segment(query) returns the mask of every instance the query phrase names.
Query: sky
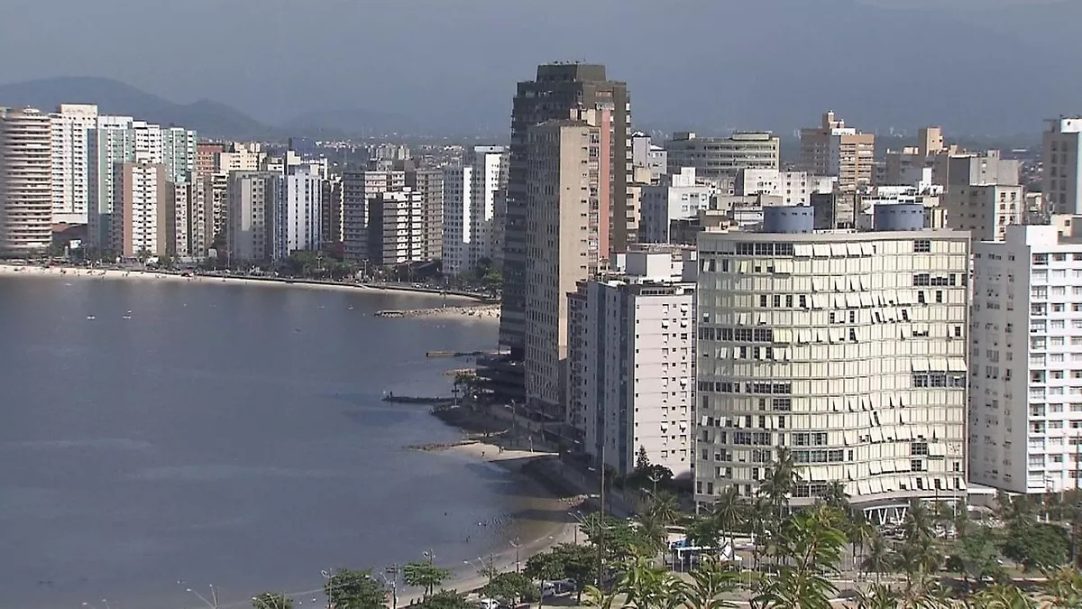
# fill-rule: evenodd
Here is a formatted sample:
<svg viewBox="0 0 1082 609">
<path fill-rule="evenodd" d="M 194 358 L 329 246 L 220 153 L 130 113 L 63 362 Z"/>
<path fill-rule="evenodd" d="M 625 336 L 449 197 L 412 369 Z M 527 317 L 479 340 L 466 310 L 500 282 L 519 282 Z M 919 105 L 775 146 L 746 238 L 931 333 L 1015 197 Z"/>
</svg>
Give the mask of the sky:
<svg viewBox="0 0 1082 609">
<path fill-rule="evenodd" d="M 1082 113 L 1082 79 L 1075 59 L 1082 55 L 1082 38 L 1073 31 L 1082 18 L 1082 2 L 1069 0 L 359 0 L 6 0 L 0 29 L 0 83 L 59 76 L 100 76 L 114 78 L 177 102 L 216 99 L 271 124 L 286 124 L 299 116 L 362 111 L 405 116 L 425 127 L 448 125 L 456 133 L 506 130 L 515 81 L 532 78 L 537 63 L 575 59 L 607 64 L 610 77 L 629 82 L 636 127 L 723 132 L 734 129 L 768 129 L 784 133 L 815 122 L 823 110 L 834 109 L 855 126 L 877 131 L 912 131 L 924 124 L 942 123 L 948 130 L 974 135 L 1039 132 L 1044 117 Z"/>
</svg>

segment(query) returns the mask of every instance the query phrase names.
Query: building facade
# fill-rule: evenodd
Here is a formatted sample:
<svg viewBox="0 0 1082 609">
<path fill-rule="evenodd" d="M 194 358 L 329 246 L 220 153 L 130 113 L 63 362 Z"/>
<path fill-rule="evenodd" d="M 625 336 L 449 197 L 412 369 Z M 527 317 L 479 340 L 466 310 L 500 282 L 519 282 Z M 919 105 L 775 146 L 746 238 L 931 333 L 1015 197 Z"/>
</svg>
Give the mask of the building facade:
<svg viewBox="0 0 1082 609">
<path fill-rule="evenodd" d="M 550 120 L 568 119 L 585 111 L 601 112 L 600 129 L 606 139 L 598 142 L 609 150 L 601 170 L 611 174 L 611 180 L 605 180 L 599 196 L 614 220 L 610 229 L 612 237 L 607 249 L 620 252 L 627 244 L 626 223 L 627 187 L 632 169 L 630 149 L 630 102 L 626 83 L 607 80 L 605 66 L 588 64 L 551 64 L 538 66 L 535 80 L 519 82 L 513 102 L 506 205 L 504 210 L 503 283 L 499 343 L 509 349 L 513 359 L 521 360 L 525 346 L 528 245 L 527 215 L 528 211 L 527 174 L 533 161 L 529 156 L 529 131 L 540 123 Z"/>
<path fill-rule="evenodd" d="M 487 260 L 493 264 L 498 256 L 501 228 L 497 223 L 497 212 L 502 203 L 507 181 L 507 152 L 504 146 L 477 146 L 472 149 L 470 157 L 464 166 L 447 168 L 444 172 L 445 192 L 442 255 L 444 274 L 455 275 L 475 271 L 480 261 Z"/>
<path fill-rule="evenodd" d="M 300 250 L 318 251 L 324 242 L 322 220 L 323 191 L 323 180 L 308 167 L 303 166 L 284 178 L 284 231 L 280 231 L 280 243 L 277 247 L 275 259 L 286 257 L 292 252 Z"/>
<path fill-rule="evenodd" d="M 1079 179 L 1082 174 L 1082 140 L 1082 117 L 1066 117 L 1048 121 L 1048 127 L 1043 136 L 1043 191 L 1045 198 L 1053 213 L 1060 214 L 1082 214 L 1082 192 L 1079 187 Z"/>
<path fill-rule="evenodd" d="M 823 494 L 831 482 L 841 482 L 852 504 L 869 509 L 879 518 L 896 517 L 910 498 L 964 499 L 966 487 L 966 416 L 969 234 L 954 231 L 890 230 L 871 232 L 812 232 L 810 212 L 803 212 L 796 228 L 766 225 L 769 233 L 701 233 L 699 240 L 697 383 L 698 411 L 695 498 L 700 505 L 710 504 L 726 487 L 735 486 L 742 496 L 754 495 L 781 446 L 790 450 L 801 477 L 793 496 L 794 505 L 807 505 Z"/>
<path fill-rule="evenodd" d="M 275 230 L 274 211 L 282 207 L 279 203 L 283 197 L 283 178 L 275 172 L 243 171 L 234 171 L 229 174 L 227 194 L 228 213 L 227 247 L 230 264 L 266 262 L 272 260 Z"/>
<path fill-rule="evenodd" d="M 52 140 L 51 120 L 49 116 L 31 108 L 19 109 L 0 108 L 0 255 L 26 255 L 46 252 L 51 244 L 53 203 L 51 146 Z"/>
<path fill-rule="evenodd" d="M 377 193 L 369 202 L 370 215 L 368 229 L 369 237 L 367 247 L 369 261 L 376 266 L 391 266 L 422 261 L 423 241 L 423 205 L 421 193 L 408 187 L 404 187 L 399 190 Z"/>
<path fill-rule="evenodd" d="M 683 167 L 676 173 L 663 175 L 658 185 L 643 186 L 641 190 L 639 233 L 641 243 L 671 243 L 670 234 L 672 222 L 680 220 L 689 220 L 696 217 L 700 210 L 708 209 L 717 192 L 716 186 L 706 182 L 698 181 L 695 167 Z"/>
<path fill-rule="evenodd" d="M 974 243 L 970 400 L 969 415 L 970 481 L 1012 492 L 1042 494 L 1079 488 L 1082 451 L 1082 242 L 1075 236 L 1058 234 L 1056 225 L 1032 226 L 1007 226 L 1005 240 Z"/>
<path fill-rule="evenodd" d="M 130 258 L 172 254 L 175 250 L 175 240 L 170 239 L 170 227 L 175 220 L 173 185 L 168 181 L 168 174 L 164 165 L 146 160 L 114 163 L 114 197 L 111 234 L 113 239 L 111 249 L 119 256 Z"/>
<path fill-rule="evenodd" d="M 89 196 L 88 141 L 90 132 L 96 127 L 98 114 L 97 106 L 88 104 L 61 104 L 51 117 L 53 217 L 53 223 L 86 224 Z"/>
<path fill-rule="evenodd" d="M 600 159 L 599 148 L 600 130 L 581 121 L 548 121 L 530 129 L 527 154 L 530 161 L 526 178 L 527 239 L 526 292 L 525 390 L 528 407 L 555 420 L 564 420 L 564 407 L 567 346 L 567 294 L 576 290 L 578 282 L 587 279 L 597 272 L 600 258 L 598 183 Z"/>
<path fill-rule="evenodd" d="M 844 120 L 837 118 L 833 112 L 828 112 L 823 115 L 820 127 L 801 129 L 801 168 L 813 175 L 837 177 L 838 187 L 845 192 L 852 192 L 871 185 L 874 170 L 875 135 L 860 133 L 855 129 L 846 127 Z"/>
<path fill-rule="evenodd" d="M 693 433 L 695 342 L 694 281 L 686 282 L 680 268 L 673 274 L 673 253 L 666 251 L 628 252 L 626 273 L 579 282 L 577 291 L 568 296 L 568 352 L 567 421 L 582 433 L 584 449 L 596 466 L 602 462 L 617 475 L 626 476 L 634 471 L 638 453 L 643 450 L 651 463 L 669 468 L 676 478 L 689 478 L 694 457 Z"/>
<path fill-rule="evenodd" d="M 400 191 L 405 188 L 405 171 L 368 171 L 347 171 L 342 174 L 342 226 L 344 250 L 348 260 L 359 261 L 369 258 L 367 246 L 370 239 L 368 230 L 370 218 L 369 207 L 371 199 L 384 192 Z"/>
<path fill-rule="evenodd" d="M 679 174 L 682 167 L 693 167 L 700 178 L 715 181 L 735 178 L 742 169 L 755 169 L 778 170 L 780 157 L 780 141 L 778 137 L 766 132 L 756 132 L 736 133 L 729 137 L 698 137 L 694 132 L 677 132 L 671 141 L 666 143 L 668 174 Z"/>
<path fill-rule="evenodd" d="M 425 261 L 439 260 L 442 256 L 443 220 L 445 200 L 444 183 L 444 173 L 442 169 L 434 167 L 418 167 L 406 171 L 405 179 L 406 185 L 416 191 L 421 196 L 421 238 L 419 259 Z"/>
</svg>

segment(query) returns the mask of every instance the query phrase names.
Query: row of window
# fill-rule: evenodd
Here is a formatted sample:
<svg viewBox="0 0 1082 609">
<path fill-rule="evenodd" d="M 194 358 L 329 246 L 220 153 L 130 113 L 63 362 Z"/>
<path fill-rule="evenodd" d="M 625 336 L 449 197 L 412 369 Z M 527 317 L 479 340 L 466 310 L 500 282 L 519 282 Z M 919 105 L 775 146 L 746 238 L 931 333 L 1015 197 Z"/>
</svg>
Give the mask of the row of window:
<svg viewBox="0 0 1082 609">
<path fill-rule="evenodd" d="M 726 382 L 698 381 L 698 387 L 699 391 L 712 391 L 718 393 L 774 394 L 787 395 L 792 393 L 792 383 L 752 383 Z"/>
</svg>

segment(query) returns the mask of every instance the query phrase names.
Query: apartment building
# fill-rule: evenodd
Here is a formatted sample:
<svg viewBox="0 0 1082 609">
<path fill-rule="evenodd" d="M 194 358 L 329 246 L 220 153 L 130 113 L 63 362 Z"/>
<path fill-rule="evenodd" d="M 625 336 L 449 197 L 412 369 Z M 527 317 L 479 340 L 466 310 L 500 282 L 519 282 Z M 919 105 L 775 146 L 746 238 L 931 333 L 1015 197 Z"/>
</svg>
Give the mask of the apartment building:
<svg viewBox="0 0 1082 609">
<path fill-rule="evenodd" d="M 627 186 L 633 176 L 630 146 L 630 102 L 626 83 L 607 79 L 605 65 L 559 63 L 538 66 L 535 80 L 519 82 L 513 103 L 508 168 L 508 184 L 504 220 L 503 275 L 504 279 L 499 336 L 500 344 L 509 349 L 513 360 L 522 360 L 526 333 L 526 302 L 529 237 L 527 227 L 530 199 L 527 190 L 527 175 L 536 161 L 529 156 L 529 132 L 544 121 L 579 118 L 585 113 L 593 112 L 593 125 L 599 129 L 598 142 L 599 170 L 612 178 L 599 181 L 598 205 L 604 208 L 603 244 L 602 257 L 625 249 L 628 242 L 627 221 L 637 219 L 627 211 Z"/>
<path fill-rule="evenodd" d="M 1082 191 L 1079 186 L 1079 180 L 1082 173 L 1082 146 L 1080 138 L 1082 131 L 1082 117 L 1064 117 L 1048 121 L 1048 127 L 1043 136 L 1043 191 L 1045 199 L 1054 214 L 1082 214 Z"/>
<path fill-rule="evenodd" d="M 852 192 L 871 185 L 874 167 L 875 134 L 865 134 L 845 125 L 845 121 L 828 112 L 823 115 L 820 127 L 801 129 L 801 168 L 813 175 L 838 177 L 837 187 L 844 192 Z"/>
<path fill-rule="evenodd" d="M 438 260 L 442 257 L 443 220 L 445 200 L 444 173 L 442 169 L 437 167 L 415 167 L 405 170 L 405 180 L 406 186 L 416 191 L 421 196 L 421 234 L 419 260 L 426 261 Z"/>
<path fill-rule="evenodd" d="M 283 197 L 283 181 L 281 176 L 274 172 L 248 171 L 234 171 L 229 173 L 227 193 L 227 214 L 228 228 L 226 232 L 228 254 L 230 262 L 235 264 L 241 262 L 258 263 L 272 260 L 276 222 L 274 216 L 275 210 L 283 207 L 279 203 Z"/>
<path fill-rule="evenodd" d="M 449 167 L 444 170 L 444 203 L 442 257 L 443 271 L 445 275 L 456 275 L 473 271 L 481 260 L 494 261 L 498 255 L 499 234 L 502 228 L 497 225 L 497 211 L 502 202 L 507 176 L 507 148 L 500 146 L 476 146 L 472 150 L 467 163 L 460 167 Z"/>
<path fill-rule="evenodd" d="M 665 145 L 668 174 L 679 174 L 682 167 L 693 167 L 699 178 L 716 182 L 726 179 L 734 179 L 744 169 L 779 170 L 780 142 L 778 137 L 767 132 L 739 132 L 727 137 L 699 137 L 693 132 L 677 132 Z"/>
<path fill-rule="evenodd" d="M 96 127 L 98 114 L 97 106 L 88 104 L 61 104 L 51 118 L 51 143 L 53 223 L 86 224 L 89 195 L 88 174 L 88 139 L 90 131 Z"/>
<path fill-rule="evenodd" d="M 370 215 L 369 210 L 370 200 L 383 192 L 397 192 L 405 188 L 405 171 L 384 171 L 367 170 L 363 171 L 347 171 L 342 174 L 342 226 L 344 249 L 346 258 L 353 261 L 359 261 L 368 258 L 369 228 Z"/>
<path fill-rule="evenodd" d="M 941 203 L 948 228 L 971 231 L 974 240 L 1003 240 L 1007 226 L 1021 223 L 1025 212 L 1024 190 L 1019 184 L 1020 165 L 1018 161 L 1002 159 L 998 151 L 990 151 L 982 155 L 958 155 L 947 158 L 947 187 Z"/>
<path fill-rule="evenodd" d="M 682 250 L 631 251 L 626 254 L 622 272 L 578 282 L 577 291 L 568 296 L 568 350 L 567 421 L 581 433 L 584 450 L 596 466 L 602 463 L 621 477 L 633 473 L 639 451 L 644 451 L 651 463 L 669 468 L 677 478 L 689 478 L 694 457 L 693 434 L 695 342 L 694 249 Z"/>
<path fill-rule="evenodd" d="M 52 231 L 53 192 L 52 188 L 51 121 L 50 116 L 32 108 L 18 109 L 0 108 L 0 255 L 26 255 L 44 252 L 51 245 Z"/>
<path fill-rule="evenodd" d="M 111 233 L 113 240 L 111 248 L 118 256 L 130 258 L 172 254 L 175 250 L 175 241 L 170 240 L 170 227 L 174 221 L 175 212 L 173 208 L 175 193 L 164 164 L 143 160 L 114 164 L 114 196 Z"/>
<path fill-rule="evenodd" d="M 284 177 L 284 208 L 282 216 L 284 223 L 283 230 L 277 231 L 279 235 L 276 246 L 275 258 L 287 257 L 290 253 L 300 250 L 318 251 L 324 243 L 322 211 L 324 182 L 310 166 L 300 164 Z"/>
<path fill-rule="evenodd" d="M 526 215 L 527 251 L 525 307 L 526 334 L 524 367 L 527 407 L 554 420 L 563 420 L 567 348 L 567 294 L 576 290 L 578 282 L 587 279 L 597 272 L 602 249 L 600 236 L 599 201 L 600 130 L 583 121 L 545 121 L 529 130 L 527 155 L 531 159 L 526 177 Z"/>
<path fill-rule="evenodd" d="M 377 193 L 369 202 L 370 217 L 368 227 L 368 241 L 367 245 L 368 259 L 372 264 L 379 266 L 391 266 L 422 261 L 424 235 L 423 230 L 423 204 L 421 193 L 408 187 L 398 190 Z"/>
<path fill-rule="evenodd" d="M 969 235 L 965 232 L 925 230 L 920 206 L 894 205 L 881 208 L 874 232 L 813 232 L 813 212 L 805 207 L 766 207 L 762 232 L 700 233 L 699 244 L 697 379 L 698 413 L 695 496 L 699 505 L 709 505 L 725 488 L 734 486 L 742 496 L 753 496 L 781 446 L 790 450 L 801 475 L 792 499 L 795 505 L 811 504 L 834 482 L 841 482 L 851 502 L 879 520 L 898 518 L 908 499 L 963 499 L 966 491 L 966 418 Z"/>
<path fill-rule="evenodd" d="M 663 175 L 658 185 L 644 185 L 641 189 L 639 241 L 643 243 L 671 243 L 671 226 L 674 221 L 687 220 L 697 217 L 700 210 L 708 209 L 712 201 L 717 195 L 717 187 L 711 182 L 698 179 L 697 170 L 693 167 L 682 167 L 679 172 Z"/>
<path fill-rule="evenodd" d="M 1056 225 L 1031 226 L 1017 225 L 1006 227 L 1005 239 L 974 243 L 969 425 L 970 481 L 1018 493 L 1042 494 L 1079 488 L 1082 441 L 1082 242 L 1077 233 L 1060 233 Z"/>
</svg>

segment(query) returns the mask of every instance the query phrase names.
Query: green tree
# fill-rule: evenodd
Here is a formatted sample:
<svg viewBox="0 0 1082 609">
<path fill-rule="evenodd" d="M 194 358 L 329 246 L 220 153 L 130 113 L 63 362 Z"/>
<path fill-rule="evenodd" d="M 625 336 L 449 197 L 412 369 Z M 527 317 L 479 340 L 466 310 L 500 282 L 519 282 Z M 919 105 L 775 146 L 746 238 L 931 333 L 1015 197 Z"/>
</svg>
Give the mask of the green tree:
<svg viewBox="0 0 1082 609">
<path fill-rule="evenodd" d="M 623 607 L 632 607 L 638 609 L 675 609 L 682 606 L 685 598 L 683 582 L 667 569 L 655 566 L 649 558 L 637 555 L 628 565 L 617 586 L 626 597 Z"/>
<path fill-rule="evenodd" d="M 265 592 L 252 598 L 252 605 L 253 609 L 293 609 L 294 605 L 293 600 L 280 593 Z"/>
<path fill-rule="evenodd" d="M 564 563 L 561 557 L 554 553 L 550 552 L 548 553 L 536 554 L 528 559 L 523 573 L 529 578 L 533 580 L 537 580 L 543 588 L 544 582 L 562 579 L 564 576 Z M 540 609 L 544 601 L 543 595 L 541 595 L 538 607 Z"/>
<path fill-rule="evenodd" d="M 1068 561 L 1068 536 L 1066 531 L 1057 525 L 1021 521 L 1021 523 L 1008 526 L 1007 535 L 1002 547 L 1003 554 L 1022 565 L 1026 571 L 1057 568 Z"/>
<path fill-rule="evenodd" d="M 745 524 L 747 513 L 747 507 L 740 496 L 738 488 L 734 485 L 728 485 L 717 498 L 711 508 L 711 516 L 718 531 L 726 535 L 731 551 L 735 552 L 735 532 Z M 716 548 L 716 543 L 711 546 Z"/>
<path fill-rule="evenodd" d="M 1082 573 L 1069 566 L 1063 566 L 1053 571 L 1046 573 L 1046 582 L 1043 590 L 1049 598 L 1051 608 L 1058 609 L 1076 609 L 1082 606 Z"/>
<path fill-rule="evenodd" d="M 725 600 L 723 595 L 733 592 L 739 585 L 739 573 L 713 558 L 705 558 L 690 572 L 691 582 L 684 587 L 685 604 L 688 609 L 722 609 L 735 606 L 732 602 Z"/>
<path fill-rule="evenodd" d="M 901 600 L 901 595 L 888 586 L 884 586 L 875 582 L 867 590 L 860 594 L 858 604 L 858 609 L 896 609 L 900 606 Z"/>
<path fill-rule="evenodd" d="M 339 569 L 324 583 L 324 590 L 330 603 L 337 609 L 384 609 L 386 602 L 386 590 L 371 577 L 370 570 L 359 571 L 344 569 Z"/>
<path fill-rule="evenodd" d="M 426 599 L 437 588 L 443 584 L 450 576 L 450 570 L 433 565 L 430 560 L 407 563 L 403 569 L 403 579 L 407 585 L 423 588 Z"/>
<path fill-rule="evenodd" d="M 957 552 L 948 559 L 947 564 L 950 569 L 959 572 L 965 582 L 969 583 L 970 578 L 978 582 L 986 577 L 999 582 L 1005 577 L 1005 573 L 999 561 L 999 553 L 992 534 L 987 528 L 981 527 L 960 540 L 957 548 Z"/>
<path fill-rule="evenodd" d="M 419 607 L 425 609 L 473 609 L 473 605 L 466 600 L 465 596 L 454 591 L 444 590 L 440 590 L 422 600 Z"/>
<path fill-rule="evenodd" d="M 575 581 L 577 590 L 577 601 L 581 604 L 583 588 L 586 583 L 592 576 L 596 567 L 596 549 L 589 546 L 570 544 L 559 544 L 551 552 L 562 565 L 563 577 Z"/>
<path fill-rule="evenodd" d="M 860 511 L 851 518 L 847 528 L 847 535 L 852 545 L 853 555 L 853 560 L 860 575 L 864 575 L 864 551 L 865 547 L 878 533 L 874 525 L 865 518 Z"/>
<path fill-rule="evenodd" d="M 486 597 L 495 599 L 504 605 L 513 605 L 522 600 L 532 599 L 538 597 L 538 592 L 528 577 L 522 573 L 512 572 L 495 574 L 481 591 Z"/>
<path fill-rule="evenodd" d="M 843 516 L 834 509 L 823 505 L 815 508 L 794 514 L 785 519 L 776 541 L 778 554 L 788 558 L 775 565 L 778 575 L 764 578 L 752 603 L 756 609 L 830 609 L 836 588 L 827 577 L 837 573 L 843 547 L 846 543 L 846 538 L 840 526 Z"/>
<path fill-rule="evenodd" d="M 881 574 L 890 572 L 892 566 L 896 561 L 893 551 L 890 546 L 878 532 L 870 538 L 868 545 L 868 551 L 861 563 L 861 568 L 866 572 L 875 574 L 875 583 L 879 585 Z"/>
<path fill-rule="evenodd" d="M 996 584 L 976 594 L 971 600 L 970 606 L 974 609 L 1036 609 L 1036 602 L 1015 586 Z"/>
</svg>

